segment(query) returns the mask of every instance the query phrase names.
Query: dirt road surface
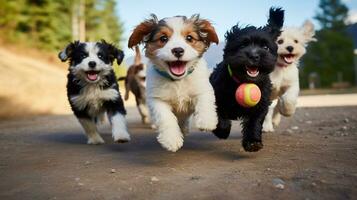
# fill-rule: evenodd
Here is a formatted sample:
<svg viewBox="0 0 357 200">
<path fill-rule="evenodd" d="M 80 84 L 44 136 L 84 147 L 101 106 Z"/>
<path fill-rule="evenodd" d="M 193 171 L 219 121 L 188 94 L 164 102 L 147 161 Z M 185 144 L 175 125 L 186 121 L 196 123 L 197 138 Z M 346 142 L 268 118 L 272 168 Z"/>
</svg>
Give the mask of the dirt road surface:
<svg viewBox="0 0 357 200">
<path fill-rule="evenodd" d="M 130 108 L 128 118 L 132 141 L 126 144 L 116 144 L 112 142 L 108 125 L 102 125 L 100 129 L 107 143 L 99 146 L 86 145 L 86 140 L 76 119 L 72 115 L 40 117 L 35 117 L 31 119 L 0 121 L 0 199 L 325 199 L 357 199 L 357 106 L 352 107 L 308 108 L 299 108 L 296 115 L 290 119 L 285 119 L 277 132 L 264 135 L 264 147 L 259 153 L 247 153 L 242 150 L 239 124 L 235 123 L 232 136 L 227 140 L 219 140 L 211 134 L 194 130 L 185 139 L 184 147 L 176 153 L 166 152 L 157 142 L 155 132 L 146 126 L 140 124 L 136 109 Z"/>
</svg>

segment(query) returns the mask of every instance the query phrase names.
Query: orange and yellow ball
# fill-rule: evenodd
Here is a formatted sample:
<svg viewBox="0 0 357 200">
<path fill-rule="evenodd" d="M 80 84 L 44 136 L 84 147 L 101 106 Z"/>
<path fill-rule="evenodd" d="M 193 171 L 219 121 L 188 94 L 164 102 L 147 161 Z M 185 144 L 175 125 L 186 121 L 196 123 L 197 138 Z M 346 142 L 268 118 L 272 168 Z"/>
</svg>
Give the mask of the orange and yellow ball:
<svg viewBox="0 0 357 200">
<path fill-rule="evenodd" d="M 247 108 L 252 107 L 259 103 L 259 102 L 261 98 L 261 92 L 259 88 L 256 84 L 250 83 L 244 83 L 240 85 L 236 91 L 235 96 L 237 102 L 242 106 Z"/>
</svg>

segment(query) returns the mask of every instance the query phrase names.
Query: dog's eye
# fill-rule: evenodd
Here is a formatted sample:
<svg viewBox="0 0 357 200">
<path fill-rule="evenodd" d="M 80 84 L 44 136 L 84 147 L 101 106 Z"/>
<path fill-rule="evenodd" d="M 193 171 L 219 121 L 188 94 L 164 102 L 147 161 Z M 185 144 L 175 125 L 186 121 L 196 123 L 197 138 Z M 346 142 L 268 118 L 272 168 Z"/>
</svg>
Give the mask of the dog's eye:
<svg viewBox="0 0 357 200">
<path fill-rule="evenodd" d="M 191 35 L 187 35 L 186 38 L 187 41 L 191 43 L 192 41 L 193 43 L 193 37 Z"/>
<path fill-rule="evenodd" d="M 161 36 L 159 39 L 162 43 L 166 43 L 168 41 L 168 37 L 165 35 Z"/>
<path fill-rule="evenodd" d="M 265 50 L 269 51 L 269 47 L 265 45 L 264 47 L 263 45 L 263 49 L 265 49 Z"/>
<path fill-rule="evenodd" d="M 83 59 L 87 57 L 87 54 L 83 53 L 81 53 L 80 56 L 81 59 Z"/>
<path fill-rule="evenodd" d="M 276 42 L 279 44 L 283 44 L 284 40 L 282 39 L 280 39 Z"/>
<path fill-rule="evenodd" d="M 103 59 L 103 54 L 99 53 L 97 54 L 98 58 Z"/>
<path fill-rule="evenodd" d="M 298 40 L 295 39 L 294 42 L 297 43 L 298 43 Z"/>
</svg>

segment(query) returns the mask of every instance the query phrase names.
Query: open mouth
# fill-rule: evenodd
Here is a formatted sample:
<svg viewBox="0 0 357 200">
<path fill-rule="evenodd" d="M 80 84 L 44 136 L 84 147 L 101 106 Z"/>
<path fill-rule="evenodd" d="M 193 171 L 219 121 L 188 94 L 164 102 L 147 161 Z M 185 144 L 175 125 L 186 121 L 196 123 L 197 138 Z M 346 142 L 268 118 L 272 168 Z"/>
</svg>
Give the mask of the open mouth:
<svg viewBox="0 0 357 200">
<path fill-rule="evenodd" d="M 91 70 L 93 71 L 86 71 L 87 79 L 90 81 L 96 81 L 98 78 L 99 71 L 95 71 Z"/>
<path fill-rule="evenodd" d="M 281 55 L 282 60 L 287 64 L 292 64 L 293 63 L 295 59 L 295 55 L 293 54 L 283 54 L 285 55 Z"/>
<path fill-rule="evenodd" d="M 248 75 L 251 77 L 253 77 L 253 78 L 258 76 L 259 74 L 259 72 L 258 67 L 253 66 L 247 67 L 249 66 L 246 66 L 246 70 Z"/>
<path fill-rule="evenodd" d="M 167 62 L 168 66 L 169 64 L 169 69 L 171 73 L 175 76 L 179 77 L 185 74 L 186 70 L 186 63 L 188 62 L 180 61 L 174 61 L 172 62 Z"/>
</svg>

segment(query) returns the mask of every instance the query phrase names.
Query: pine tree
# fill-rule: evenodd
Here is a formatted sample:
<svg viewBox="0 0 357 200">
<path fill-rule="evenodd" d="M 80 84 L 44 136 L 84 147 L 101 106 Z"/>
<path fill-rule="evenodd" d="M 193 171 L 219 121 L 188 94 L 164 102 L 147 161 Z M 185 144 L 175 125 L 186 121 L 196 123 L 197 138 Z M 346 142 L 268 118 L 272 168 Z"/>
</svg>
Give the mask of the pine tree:
<svg viewBox="0 0 357 200">
<path fill-rule="evenodd" d="M 57 51 L 69 42 L 73 40 L 72 35 L 72 29 L 73 5 L 81 0 L 0 0 L 0 31 L 1 39 L 7 42 L 11 42 L 25 44 L 32 47 Z M 122 26 L 119 18 L 116 14 L 116 2 L 113 0 L 82 0 L 85 4 L 85 14 L 84 12 L 86 31 L 86 40 L 96 41 L 103 38 L 109 42 L 113 42 L 118 45 L 120 41 L 122 30 Z"/>
<path fill-rule="evenodd" d="M 319 11 L 314 18 L 320 23 L 321 29 L 316 33 L 317 42 L 310 45 L 303 60 L 302 81 L 303 88 L 308 85 L 308 77 L 310 73 L 317 72 L 320 78 L 320 83 L 322 87 L 330 87 L 333 82 L 338 82 L 342 74 L 343 80 L 352 83 L 354 79 L 353 66 L 353 41 L 346 32 L 345 20 L 349 9 L 339 0 L 320 0 L 319 7 Z"/>
</svg>

